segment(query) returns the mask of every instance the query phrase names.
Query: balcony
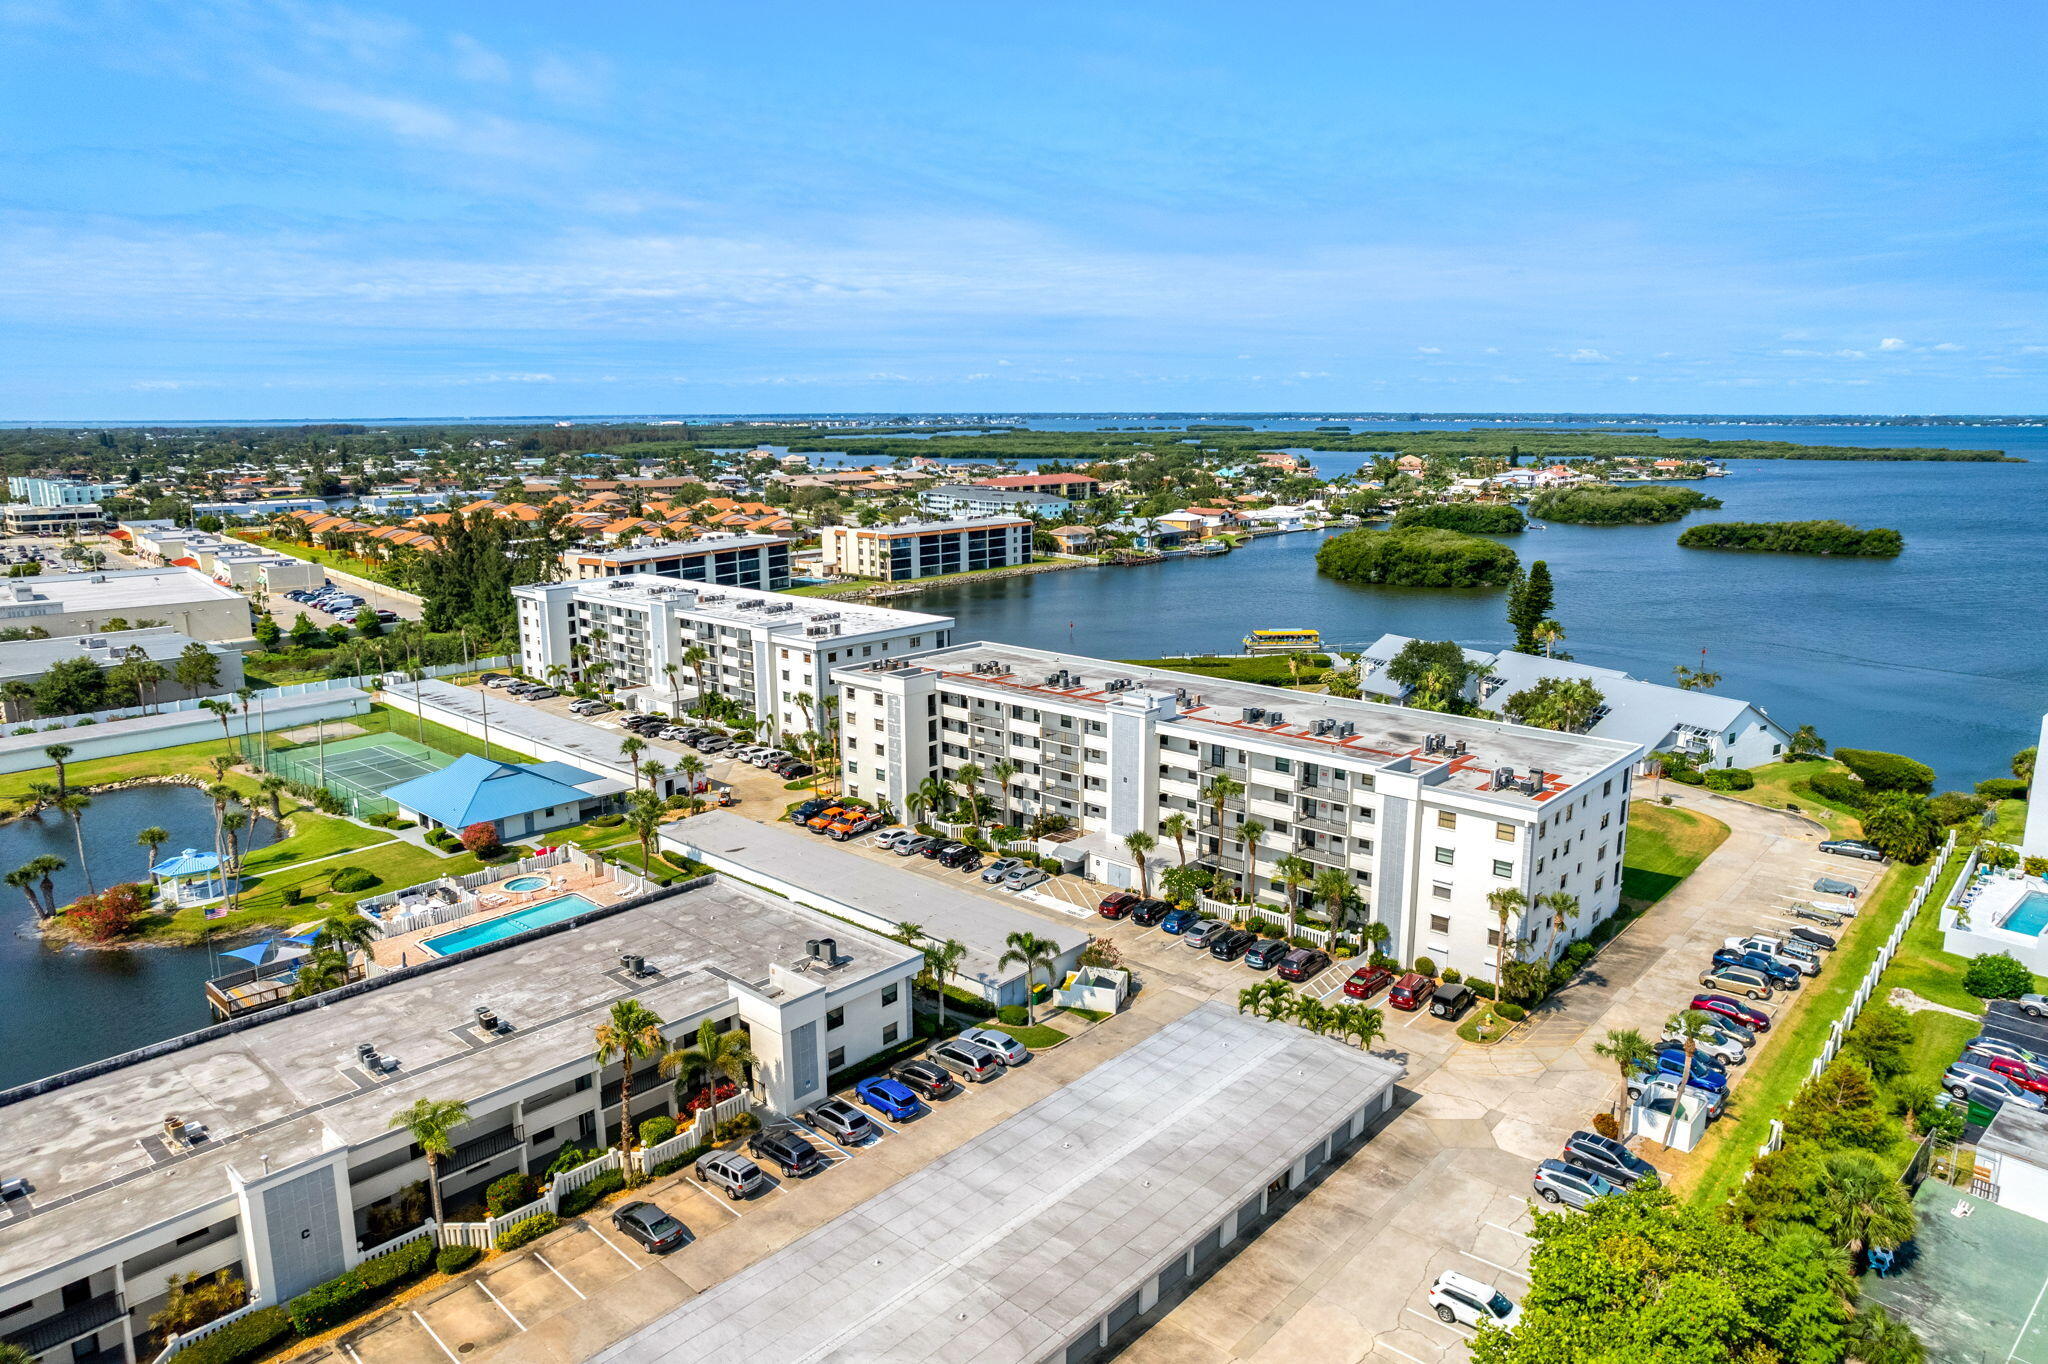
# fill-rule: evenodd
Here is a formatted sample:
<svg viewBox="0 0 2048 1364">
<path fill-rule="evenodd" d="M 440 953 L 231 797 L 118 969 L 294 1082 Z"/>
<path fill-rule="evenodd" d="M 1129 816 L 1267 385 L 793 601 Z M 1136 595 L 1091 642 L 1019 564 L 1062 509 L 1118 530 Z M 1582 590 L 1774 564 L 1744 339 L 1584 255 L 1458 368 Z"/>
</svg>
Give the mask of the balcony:
<svg viewBox="0 0 2048 1364">
<path fill-rule="evenodd" d="M 75 1341 L 119 1320 L 125 1311 L 119 1295 L 110 1292 L 90 1299 L 4 1337 L 6 1343 L 20 1346 L 31 1355 L 38 1355 Z"/>
<path fill-rule="evenodd" d="M 1347 853 L 1340 847 L 1320 846 L 1297 846 L 1294 850 L 1294 854 L 1314 864 L 1348 870 L 1350 866 Z"/>
<path fill-rule="evenodd" d="M 1334 817 L 1328 814 L 1313 816 L 1297 813 L 1293 819 L 1295 826 L 1302 829 L 1342 836 L 1349 833 L 1348 821 L 1339 814 Z"/>
<path fill-rule="evenodd" d="M 1041 766 L 1050 771 L 1068 775 L 1079 774 L 1081 764 L 1074 757 L 1056 756 L 1049 754 L 1042 754 L 1040 758 Z"/>
<path fill-rule="evenodd" d="M 519 1145 L 522 1139 L 515 1128 L 507 1126 L 457 1145 L 445 1164 L 445 1174 L 450 1175 L 475 1166 Z"/>
</svg>

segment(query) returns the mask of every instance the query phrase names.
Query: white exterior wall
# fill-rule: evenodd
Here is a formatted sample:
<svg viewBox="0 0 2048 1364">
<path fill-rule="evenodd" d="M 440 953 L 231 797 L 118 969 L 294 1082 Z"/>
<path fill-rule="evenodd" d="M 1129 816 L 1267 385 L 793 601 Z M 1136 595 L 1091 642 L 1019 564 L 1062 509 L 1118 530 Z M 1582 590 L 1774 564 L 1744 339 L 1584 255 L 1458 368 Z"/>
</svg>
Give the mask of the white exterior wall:
<svg viewBox="0 0 2048 1364">
<path fill-rule="evenodd" d="M 2048 1223 L 2048 1170 L 2005 1154 L 1984 1153 L 1980 1150 L 1978 1160 L 1991 1166 L 1997 1191 L 1996 1203 Z"/>
</svg>

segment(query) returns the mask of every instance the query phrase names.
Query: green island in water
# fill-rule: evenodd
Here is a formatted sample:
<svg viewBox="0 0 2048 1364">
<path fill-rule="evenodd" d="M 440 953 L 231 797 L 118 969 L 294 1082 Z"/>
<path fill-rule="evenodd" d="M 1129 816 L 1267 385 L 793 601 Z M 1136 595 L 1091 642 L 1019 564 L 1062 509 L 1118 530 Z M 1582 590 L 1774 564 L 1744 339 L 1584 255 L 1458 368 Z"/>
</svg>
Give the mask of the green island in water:
<svg viewBox="0 0 2048 1364">
<path fill-rule="evenodd" d="M 1887 528 L 1859 528 L 1835 519 L 1775 522 L 1722 522 L 1693 525 L 1681 533 L 1677 541 L 1679 547 L 1860 557 L 1898 557 L 1905 545 L 1899 530 Z"/>
</svg>

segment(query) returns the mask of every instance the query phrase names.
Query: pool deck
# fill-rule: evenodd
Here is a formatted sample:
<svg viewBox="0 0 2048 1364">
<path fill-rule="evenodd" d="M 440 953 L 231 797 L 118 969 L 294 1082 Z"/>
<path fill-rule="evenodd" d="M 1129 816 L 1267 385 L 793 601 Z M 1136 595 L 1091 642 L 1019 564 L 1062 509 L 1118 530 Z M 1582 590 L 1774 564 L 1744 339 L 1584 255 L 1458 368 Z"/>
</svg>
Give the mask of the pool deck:
<svg viewBox="0 0 2048 1364">
<path fill-rule="evenodd" d="M 434 954 L 420 945 L 424 940 L 468 929 L 508 914 L 570 894 L 580 895 L 596 906 L 605 906 L 626 898 L 629 892 L 615 884 L 608 873 L 594 873 L 570 862 L 549 869 L 544 873 L 508 871 L 503 879 L 477 888 L 475 892 L 480 908 L 476 914 L 415 930 L 403 935 L 377 940 L 372 946 L 373 958 L 379 966 L 394 967 L 417 962 Z M 544 876 L 547 884 L 536 890 L 521 892 L 505 891 L 505 883 L 525 877 Z"/>
<path fill-rule="evenodd" d="M 2048 883 L 2039 878 L 1992 874 L 1979 876 L 1964 892 L 1964 902 L 1976 931 L 1990 930 L 2013 933 L 2031 940 L 2039 936 L 2040 931 L 2006 927 L 2007 922 L 2029 895 L 2048 894 Z"/>
</svg>

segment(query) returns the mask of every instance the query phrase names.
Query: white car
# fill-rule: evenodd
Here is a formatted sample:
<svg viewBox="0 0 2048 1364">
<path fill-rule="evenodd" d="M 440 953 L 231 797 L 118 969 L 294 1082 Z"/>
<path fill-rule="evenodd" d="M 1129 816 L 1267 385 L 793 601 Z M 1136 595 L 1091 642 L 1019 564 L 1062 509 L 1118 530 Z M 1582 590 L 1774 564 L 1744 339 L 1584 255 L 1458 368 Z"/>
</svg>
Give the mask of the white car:
<svg viewBox="0 0 2048 1364">
<path fill-rule="evenodd" d="M 1725 1065 L 1741 1064 L 1746 1058 L 1746 1047 L 1740 1039 L 1731 1034 L 1710 1027 L 1704 1036 L 1696 1040 L 1696 1050 L 1721 1061 Z M 1682 1045 L 1682 1040 L 1673 1032 L 1667 1031 L 1660 1040 L 1666 1044 Z"/>
<path fill-rule="evenodd" d="M 980 1044 L 995 1052 L 1006 1066 L 1017 1066 L 1029 1061 L 1031 1054 L 1028 1048 L 1012 1035 L 997 1030 L 984 1028 L 970 1028 L 962 1031 L 959 1035 L 963 1039 Z"/>
<path fill-rule="evenodd" d="M 1796 970 L 1808 977 L 1819 975 L 1821 968 L 1817 954 L 1801 950 L 1783 940 L 1761 935 L 1724 939 L 1724 947 L 1743 952 L 1758 952 Z"/>
<path fill-rule="evenodd" d="M 1458 1323 L 1477 1328 L 1483 1321 L 1508 1331 L 1518 1325 L 1521 1315 L 1520 1307 L 1492 1286 L 1455 1271 L 1447 1271 L 1438 1277 L 1428 1293 L 1428 1301 L 1440 1319 L 1447 1323 Z"/>
<path fill-rule="evenodd" d="M 755 753 L 747 759 L 752 765 L 763 768 L 793 756 L 785 750 L 770 748 Z"/>
</svg>

